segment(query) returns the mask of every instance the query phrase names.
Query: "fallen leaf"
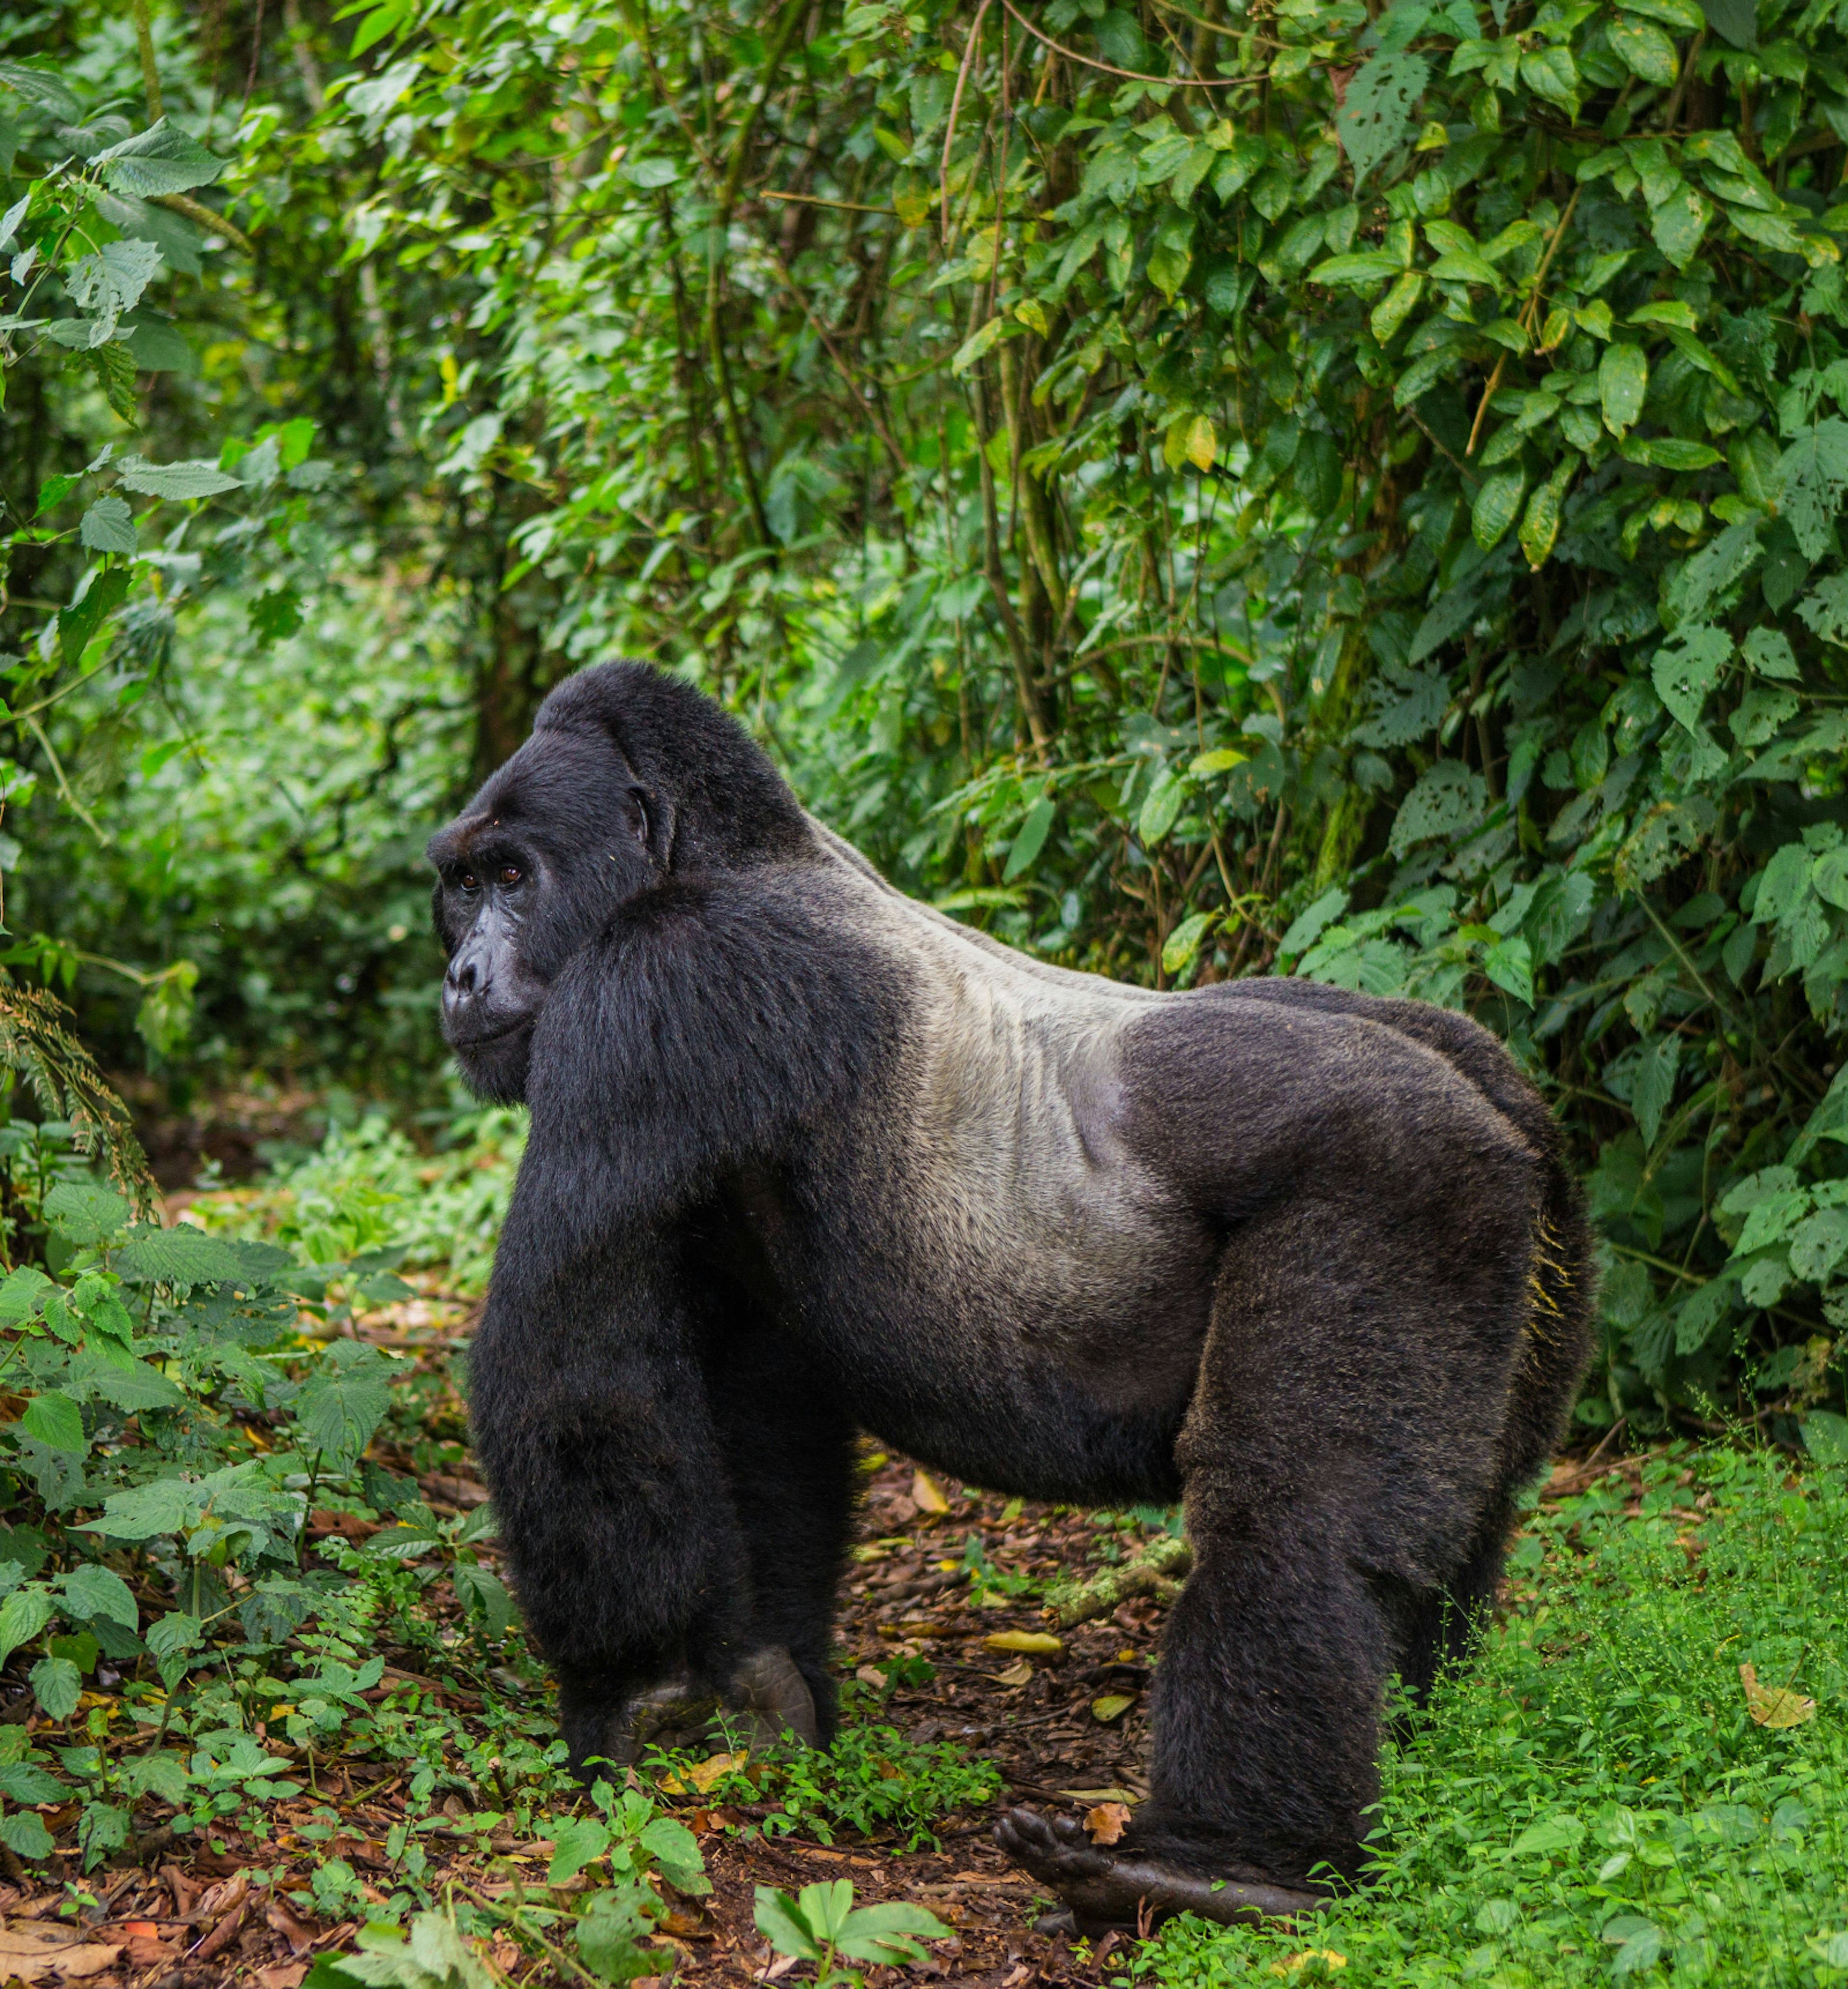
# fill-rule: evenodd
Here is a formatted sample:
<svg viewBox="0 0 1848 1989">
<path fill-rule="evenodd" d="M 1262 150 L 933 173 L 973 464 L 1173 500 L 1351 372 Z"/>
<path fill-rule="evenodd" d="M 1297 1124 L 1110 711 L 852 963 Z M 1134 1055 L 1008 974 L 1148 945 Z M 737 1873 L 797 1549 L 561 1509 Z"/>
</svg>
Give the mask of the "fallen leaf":
<svg viewBox="0 0 1848 1989">
<path fill-rule="evenodd" d="M 153 1940 L 159 1939 L 159 1929 L 157 1923 L 151 1920 L 137 1920 L 123 1922 L 122 1931 L 129 1940 L 141 1937 Z"/>
<path fill-rule="evenodd" d="M 122 1943 L 87 1943 L 78 1930 L 66 1926 L 15 1922 L 0 1928 L 0 1977 L 31 1981 L 53 1977 L 65 1980 L 84 1980 L 115 1967 L 122 1953 Z"/>
<path fill-rule="evenodd" d="M 989 1675 L 994 1682 L 1008 1688 L 1016 1688 L 1028 1683 L 1034 1675 L 1033 1667 L 1024 1656 L 1014 1665 L 1001 1672 Z"/>
<path fill-rule="evenodd" d="M 933 1478 L 921 1469 L 914 1473 L 910 1496 L 920 1512 L 939 1515 L 947 1513 L 950 1510 L 949 1502 L 942 1489 Z"/>
<path fill-rule="evenodd" d="M 126 1952 L 128 1962 L 134 1968 L 145 1968 L 180 1959 L 179 1950 L 151 1935 L 131 1934 L 127 1943 Z"/>
<path fill-rule="evenodd" d="M 860 1682 L 875 1690 L 883 1690 L 888 1682 L 887 1675 L 873 1665 L 860 1665 L 854 1675 Z"/>
<path fill-rule="evenodd" d="M 1093 1716 L 1101 1723 L 1110 1723 L 1118 1719 L 1136 1703 L 1134 1695 L 1106 1694 L 1099 1696 L 1090 1703 Z"/>
<path fill-rule="evenodd" d="M 683 1777 L 676 1774 L 663 1778 L 660 1786 L 670 1794 L 706 1793 L 724 1775 L 744 1770 L 750 1760 L 748 1751 L 717 1754 L 687 1770 Z"/>
<path fill-rule="evenodd" d="M 1062 1638 L 1048 1633 L 1021 1631 L 1009 1631 L 989 1635 L 983 1639 L 983 1648 L 992 1651 L 1031 1655 L 1053 1655 L 1061 1653 L 1065 1648 Z"/>
<path fill-rule="evenodd" d="M 1738 1667 L 1750 1717 L 1755 1723 L 1775 1730 L 1792 1728 L 1813 1719 L 1816 1712 L 1816 1701 L 1787 1688 L 1770 1689 L 1759 1685 L 1753 1664 L 1743 1663 Z"/>
<path fill-rule="evenodd" d="M 297 1963 L 258 1970 L 254 1977 L 260 1989 L 297 1989 L 307 1972 L 307 1964 Z"/>
<path fill-rule="evenodd" d="M 1103 1803 L 1090 1809 L 1084 1818 L 1084 1827 L 1094 1843 L 1107 1845 L 1117 1844 L 1132 1818 L 1128 1805 L 1115 1801 Z"/>
<path fill-rule="evenodd" d="M 1117 1802 L 1132 1806 L 1144 1800 L 1144 1797 L 1132 1791 L 1121 1787 L 1113 1786 L 1102 1788 L 1061 1790 L 1056 1792 L 1066 1799 L 1090 1804 Z"/>
<path fill-rule="evenodd" d="M 315 1930 L 301 1920 L 280 1899 L 272 1899 L 265 1908 L 264 1916 L 269 1926 L 284 1936 L 293 1953 L 300 1955 L 310 1946 L 315 1939 Z M 293 1989 L 293 1985 L 287 1985 L 287 1989 Z"/>
</svg>

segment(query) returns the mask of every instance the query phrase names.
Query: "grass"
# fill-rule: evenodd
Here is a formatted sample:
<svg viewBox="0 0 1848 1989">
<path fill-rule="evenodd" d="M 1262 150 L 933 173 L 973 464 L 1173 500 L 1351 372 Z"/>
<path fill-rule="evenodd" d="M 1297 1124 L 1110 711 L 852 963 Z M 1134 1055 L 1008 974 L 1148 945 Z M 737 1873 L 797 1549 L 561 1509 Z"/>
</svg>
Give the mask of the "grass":
<svg viewBox="0 0 1848 1989">
<path fill-rule="evenodd" d="M 1517 1550 L 1511 1604 L 1473 1667 L 1441 1687 L 1429 1714 L 1385 1764 L 1373 1883 L 1296 1929 L 1215 1929 L 1186 1920 L 1135 1951 L 1119 1981 L 1188 1989 L 1282 1976 L 1293 1981 L 1338 1981 L 1348 1989 L 1467 1983 L 1499 1989 L 1609 1982 L 1819 1986 L 1848 1982 L 1848 1478 L 1833 1468 L 1793 1479 L 1775 1455 L 1714 1452 L 1664 1455 L 1645 1466 L 1640 1498 L 1621 1482 L 1534 1513 Z M 1741 1677 L 1751 1664 L 1761 1692 L 1792 1695 L 1757 1707 L 1798 1724 L 1759 1724 Z"/>
</svg>

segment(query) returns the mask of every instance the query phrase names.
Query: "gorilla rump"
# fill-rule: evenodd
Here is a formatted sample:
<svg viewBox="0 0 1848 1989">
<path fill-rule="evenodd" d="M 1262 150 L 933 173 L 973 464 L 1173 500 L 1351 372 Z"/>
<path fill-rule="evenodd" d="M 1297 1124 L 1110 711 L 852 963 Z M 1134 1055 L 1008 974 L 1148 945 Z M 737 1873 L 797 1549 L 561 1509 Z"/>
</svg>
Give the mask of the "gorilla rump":
<svg viewBox="0 0 1848 1989">
<path fill-rule="evenodd" d="M 1038 963 L 903 896 L 800 806 L 759 750 L 710 701 L 638 664 L 585 669 L 546 700 L 532 737 L 432 845 L 448 1041 L 479 1092 L 531 1104 L 531 1130 L 472 1359 L 474 1430 L 525 1614 L 560 1683 L 562 1729 L 576 1764 L 629 1757 L 649 1694 L 680 1678 L 826 1741 L 835 1716 L 828 1652 L 862 1430 L 948 1474 L 1036 1500 L 1184 1503 L 1195 1568 L 1169 1618 L 1155 1688 L 1151 1795 L 1110 1850 L 1029 1809 L 1003 1818 L 1002 1843 L 1092 1926 L 1191 1906 L 1218 1918 L 1302 1904 L 1318 1867 L 1357 1872 L 1389 1675 L 1425 1692 L 1494 1592 L 1515 1496 L 1545 1462 L 1585 1360 L 1591 1283 L 1585 1221 L 1544 1104 L 1487 1033 L 1447 1010 L 1273 978 L 1161 994 Z"/>
</svg>

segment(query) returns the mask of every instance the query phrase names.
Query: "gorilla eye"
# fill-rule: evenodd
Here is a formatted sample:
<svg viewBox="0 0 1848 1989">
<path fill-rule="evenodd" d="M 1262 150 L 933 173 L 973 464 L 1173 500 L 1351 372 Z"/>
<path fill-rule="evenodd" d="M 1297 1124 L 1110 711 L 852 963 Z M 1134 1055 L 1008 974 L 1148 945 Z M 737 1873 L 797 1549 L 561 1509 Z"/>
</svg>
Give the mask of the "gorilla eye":
<svg viewBox="0 0 1848 1989">
<path fill-rule="evenodd" d="M 462 874 L 459 880 L 460 887 L 465 893 L 473 893 L 480 889 L 479 879 L 472 873 L 466 873 Z"/>
<path fill-rule="evenodd" d="M 503 867 L 499 874 L 499 881 L 504 886 L 510 887 L 518 883 L 522 874 L 517 868 L 510 865 Z"/>
</svg>

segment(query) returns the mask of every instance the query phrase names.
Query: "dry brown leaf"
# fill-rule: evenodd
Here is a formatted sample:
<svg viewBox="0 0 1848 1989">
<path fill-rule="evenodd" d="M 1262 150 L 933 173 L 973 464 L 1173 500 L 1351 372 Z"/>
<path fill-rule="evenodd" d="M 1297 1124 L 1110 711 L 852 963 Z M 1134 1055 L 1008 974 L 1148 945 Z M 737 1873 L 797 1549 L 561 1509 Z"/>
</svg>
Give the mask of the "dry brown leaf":
<svg viewBox="0 0 1848 1989">
<path fill-rule="evenodd" d="M 0 1977 L 32 1981 L 53 1978 L 77 1981 L 103 1974 L 117 1965 L 123 1950 L 120 1942 L 94 1943 L 84 1940 L 83 1930 L 68 1926 L 13 1921 L 0 1928 Z"/>
<path fill-rule="evenodd" d="M 217 1920 L 243 1903 L 251 1893 L 251 1875 L 247 1872 L 233 1872 L 230 1878 L 221 1878 L 216 1886 L 211 1886 L 199 1902 L 200 1920 Z"/>
<path fill-rule="evenodd" d="M 991 1651 L 1028 1655 L 1055 1655 L 1064 1651 L 1063 1640 L 1049 1633 L 1020 1631 L 1009 1631 L 990 1635 L 983 1639 L 983 1648 Z"/>
<path fill-rule="evenodd" d="M 914 1473 L 910 1495 L 920 1512 L 938 1515 L 947 1513 L 950 1510 L 949 1502 L 943 1489 L 931 1476 L 921 1469 Z"/>
<path fill-rule="evenodd" d="M 261 1989 L 297 1989 L 307 1972 L 308 1964 L 299 1962 L 261 1969 L 256 1972 L 255 1980 Z"/>
<path fill-rule="evenodd" d="M 1102 1723 L 1111 1723 L 1121 1717 L 1135 1703 L 1134 1695 L 1105 1694 L 1096 1698 L 1091 1703 L 1091 1711 L 1094 1718 Z"/>
<path fill-rule="evenodd" d="M 1117 1785 L 1100 1788 L 1060 1790 L 1057 1793 L 1066 1799 L 1093 1805 L 1107 1802 L 1119 1802 L 1132 1807 L 1146 1798 L 1134 1791 Z"/>
<path fill-rule="evenodd" d="M 1132 1816 L 1129 1807 L 1121 1801 L 1105 1801 L 1089 1811 L 1084 1818 L 1084 1827 L 1094 1843 L 1107 1845 L 1114 1845 L 1120 1840 Z"/>
<path fill-rule="evenodd" d="M 1014 1665 L 1001 1672 L 989 1675 L 994 1682 L 1009 1688 L 1016 1688 L 1029 1682 L 1034 1675 L 1033 1668 L 1029 1661 L 1023 1657 Z"/>
<path fill-rule="evenodd" d="M 315 1938 L 315 1930 L 297 1916 L 282 1899 L 273 1898 L 265 1908 L 265 1920 L 272 1930 L 283 1935 L 294 1954 L 301 1954 L 311 1945 Z"/>
<path fill-rule="evenodd" d="M 1743 1663 L 1738 1667 L 1750 1717 L 1755 1723 L 1775 1730 L 1789 1729 L 1806 1723 L 1816 1716 L 1817 1703 L 1813 1698 L 1801 1696 L 1790 1688 L 1768 1689 L 1759 1685 L 1753 1664 Z"/>
</svg>

